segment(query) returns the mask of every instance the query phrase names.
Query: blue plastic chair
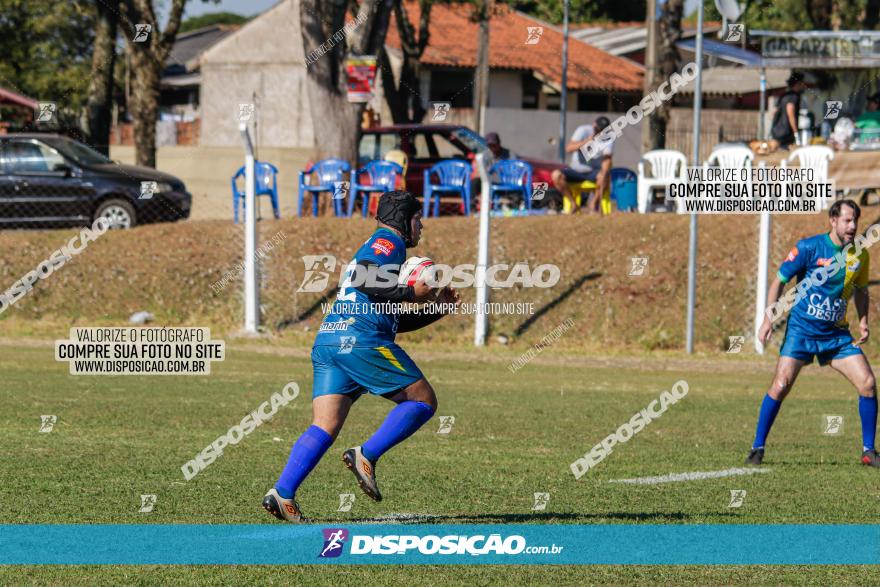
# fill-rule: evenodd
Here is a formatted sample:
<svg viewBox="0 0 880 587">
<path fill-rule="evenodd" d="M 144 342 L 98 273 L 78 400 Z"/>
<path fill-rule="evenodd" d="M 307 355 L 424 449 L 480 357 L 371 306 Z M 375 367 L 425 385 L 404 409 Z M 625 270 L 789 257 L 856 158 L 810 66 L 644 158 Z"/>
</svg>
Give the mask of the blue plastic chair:
<svg viewBox="0 0 880 587">
<path fill-rule="evenodd" d="M 363 202 L 363 217 L 368 217 L 369 199 L 372 193 L 377 192 L 384 193 L 395 189 L 396 180 L 398 175 L 403 173 L 403 168 L 398 164 L 390 161 L 376 160 L 368 163 L 356 172 L 351 183 L 351 191 L 348 206 L 348 216 L 352 215 L 357 201 L 358 195 L 362 193 L 364 197 Z M 357 183 L 363 173 L 369 177 L 370 183 L 366 184 Z"/>
<path fill-rule="evenodd" d="M 320 193 L 325 192 L 335 195 L 337 183 L 344 181 L 344 174 L 350 171 L 351 167 L 348 162 L 340 159 L 329 158 L 317 162 L 309 169 L 298 173 L 298 196 L 297 215 L 301 217 L 305 195 L 308 191 L 312 196 L 313 217 L 318 215 L 318 201 Z M 335 216 L 344 216 L 343 203 L 344 198 L 333 198 Z M 317 173 L 318 185 L 307 185 L 306 176 Z"/>
<path fill-rule="evenodd" d="M 496 210 L 496 204 L 500 193 L 518 192 L 522 194 L 523 200 L 528 210 L 531 210 L 531 203 L 532 177 L 533 171 L 531 165 L 521 160 L 502 160 L 497 162 L 490 168 L 489 175 L 498 180 L 492 182 L 490 190 L 492 210 Z"/>
<path fill-rule="evenodd" d="M 625 168 L 613 168 L 611 171 L 611 198 L 616 201 L 618 210 L 625 211 L 632 211 L 637 209 L 637 174 L 632 170 Z"/>
<path fill-rule="evenodd" d="M 470 213 L 471 201 L 471 184 L 470 180 L 471 166 L 468 162 L 460 160 L 447 160 L 438 163 L 424 171 L 424 207 L 423 216 L 428 217 L 431 202 L 434 197 L 433 215 L 438 217 L 440 199 L 438 193 L 443 192 L 460 194 L 463 200 L 462 205 L 462 211 L 467 217 Z M 431 175 L 436 175 L 439 183 L 431 184 Z"/>
<path fill-rule="evenodd" d="M 278 193 L 277 186 L 277 177 L 278 169 L 271 163 L 255 161 L 255 196 L 266 195 L 270 195 L 272 204 L 274 219 L 280 218 Z M 244 178 L 245 174 L 245 168 L 243 165 L 231 179 L 233 201 L 234 217 L 234 221 L 237 225 L 239 216 L 239 203 L 243 208 L 245 204 L 245 190 L 238 190 L 237 183 L 238 178 Z"/>
</svg>

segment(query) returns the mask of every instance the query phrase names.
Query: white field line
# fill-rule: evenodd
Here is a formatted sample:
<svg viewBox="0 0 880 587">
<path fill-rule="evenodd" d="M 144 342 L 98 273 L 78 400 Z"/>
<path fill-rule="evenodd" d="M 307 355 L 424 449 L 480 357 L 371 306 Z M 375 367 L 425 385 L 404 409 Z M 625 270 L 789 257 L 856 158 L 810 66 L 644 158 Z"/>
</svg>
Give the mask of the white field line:
<svg viewBox="0 0 880 587">
<path fill-rule="evenodd" d="M 362 520 L 359 522 L 366 523 L 402 523 L 427 521 L 438 518 L 441 516 L 431 514 L 409 513 L 391 513 L 388 514 Z"/>
<path fill-rule="evenodd" d="M 721 478 L 742 475 L 750 475 L 756 473 L 769 473 L 771 469 L 765 468 L 732 468 L 719 471 L 702 471 L 670 474 L 661 476 L 610 480 L 609 483 L 619 483 L 643 485 L 710 479 Z"/>
</svg>

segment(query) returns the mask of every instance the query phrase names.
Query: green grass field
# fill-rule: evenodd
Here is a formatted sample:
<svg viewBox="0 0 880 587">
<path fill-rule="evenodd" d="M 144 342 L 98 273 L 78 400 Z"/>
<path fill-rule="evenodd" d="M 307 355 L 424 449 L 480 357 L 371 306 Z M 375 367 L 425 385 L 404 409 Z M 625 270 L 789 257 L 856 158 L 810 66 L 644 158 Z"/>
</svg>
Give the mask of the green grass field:
<svg viewBox="0 0 880 587">
<path fill-rule="evenodd" d="M 782 411 L 770 439 L 765 474 L 643 486 L 608 484 L 608 480 L 739 467 L 750 445 L 757 409 L 772 372 L 772 359 L 754 360 L 720 353 L 691 359 L 676 355 L 587 357 L 546 351 L 512 376 L 506 366 L 522 352 L 510 349 L 445 353 L 421 344 L 409 349 L 439 393 L 439 414 L 456 417 L 450 434 L 438 434 L 437 418 L 383 458 L 377 471 L 385 500 L 377 505 L 361 494 L 339 457 L 343 449 L 361 443 L 378 425 L 391 404 L 370 396 L 358 401 L 340 438 L 297 494 L 305 513 L 318 523 L 353 523 L 413 514 L 430 523 L 640 524 L 877 523 L 880 472 L 859 466 L 860 438 L 855 392 L 834 371 L 808 367 Z M 228 359 L 213 365 L 210 377 L 74 377 L 53 356 L 52 343 L 4 339 L 0 346 L 0 523 L 278 523 L 260 508 L 261 495 L 274 483 L 295 438 L 310 422 L 311 369 L 306 348 L 277 348 L 268 342 L 228 344 Z M 0 584 L 306 584 L 310 585 L 399 584 L 525 584 L 878 584 L 877 567 L 430 567 L 225 567 L 50 567 L 0 568 Z M 188 483 L 179 467 L 291 380 L 299 383 L 302 395 Z M 680 379 L 688 381 L 689 394 L 577 482 L 568 465 Z M 843 434 L 823 436 L 821 425 L 824 414 L 844 415 Z M 546 512 L 531 512 L 534 491 L 551 494 Z M 140 494 L 157 494 L 155 511 L 139 514 Z M 340 493 L 357 494 L 351 512 L 336 512 Z M 732 488 L 748 491 L 742 508 L 728 508 Z M 41 414 L 59 417 L 51 433 L 39 433 Z"/>
</svg>

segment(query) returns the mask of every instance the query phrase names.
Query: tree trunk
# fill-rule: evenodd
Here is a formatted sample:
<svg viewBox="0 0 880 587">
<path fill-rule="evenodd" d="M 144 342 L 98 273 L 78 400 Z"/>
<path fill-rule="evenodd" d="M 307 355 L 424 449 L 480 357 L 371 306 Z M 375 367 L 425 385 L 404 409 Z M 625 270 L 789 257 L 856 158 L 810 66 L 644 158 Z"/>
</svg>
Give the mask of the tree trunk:
<svg viewBox="0 0 880 587">
<path fill-rule="evenodd" d="M 383 48 L 380 53 L 380 68 L 384 98 L 391 114 L 393 123 L 396 124 L 404 124 L 410 122 L 409 118 L 408 109 L 405 100 L 404 71 L 406 67 L 406 60 L 405 55 L 401 68 L 400 78 L 398 84 L 395 83 L 390 61 L 387 51 Z"/>
<path fill-rule="evenodd" d="M 168 18 L 164 31 L 159 31 L 152 0 L 125 0 L 126 11 L 122 14 L 127 30 L 127 48 L 129 57 L 131 85 L 130 112 L 134 120 L 133 130 L 134 134 L 136 164 L 155 168 L 156 158 L 156 124 L 158 117 L 158 110 L 161 74 L 167 57 L 174 43 L 181 21 L 186 0 L 172 0 Z M 138 24 L 152 24 L 152 29 L 142 42 L 133 42 Z"/>
<path fill-rule="evenodd" d="M 868 0 L 865 9 L 865 17 L 864 28 L 867 30 L 875 30 L 880 19 L 880 0 Z"/>
<path fill-rule="evenodd" d="M 118 3 L 107 4 L 99 0 L 97 7 L 98 13 L 87 101 L 85 110 L 86 118 L 85 127 L 87 139 L 91 146 L 105 155 L 109 155 L 109 138 L 110 134 L 113 80 L 115 61 L 115 47 L 118 25 Z"/>
<path fill-rule="evenodd" d="M 805 0 L 806 4 L 807 13 L 812 23 L 815 30 L 831 30 L 832 26 L 833 0 Z"/>
<path fill-rule="evenodd" d="M 659 84 L 669 80 L 670 76 L 678 70 L 679 62 L 679 55 L 675 44 L 680 40 L 682 32 L 681 28 L 684 0 L 667 0 L 663 6 L 659 24 L 660 42 L 658 53 Z M 650 120 L 652 136 L 655 142 L 654 148 L 663 148 L 672 106 L 672 99 L 662 104 L 654 113 Z M 694 134 L 700 129 L 693 129 Z"/>
<path fill-rule="evenodd" d="M 380 2 L 362 2 L 357 16 L 361 23 L 349 35 L 307 66 L 306 84 L 315 137 L 315 156 L 319 158 L 334 157 L 356 162 L 360 125 L 364 104 L 348 102 L 345 63 L 347 55 L 377 55 L 384 44 L 390 13 L 390 0 Z M 346 3 L 342 0 L 300 0 L 300 17 L 304 54 L 310 55 L 344 28 Z"/>
<path fill-rule="evenodd" d="M 387 52 L 383 48 L 381 52 L 381 70 L 383 90 L 394 124 L 421 123 L 426 111 L 420 95 L 420 60 L 429 41 L 429 26 L 432 0 L 420 0 L 420 19 L 418 37 L 414 28 L 409 20 L 403 0 L 394 0 L 394 11 L 398 34 L 401 43 L 402 63 L 398 83 L 395 84 Z"/>
<path fill-rule="evenodd" d="M 131 98 L 130 111 L 133 118 L 133 129 L 136 165 L 156 168 L 156 127 L 158 116 L 159 83 L 161 68 L 152 58 L 148 52 L 139 50 L 132 50 L 131 55 L 132 69 L 135 74 L 132 78 Z"/>
</svg>

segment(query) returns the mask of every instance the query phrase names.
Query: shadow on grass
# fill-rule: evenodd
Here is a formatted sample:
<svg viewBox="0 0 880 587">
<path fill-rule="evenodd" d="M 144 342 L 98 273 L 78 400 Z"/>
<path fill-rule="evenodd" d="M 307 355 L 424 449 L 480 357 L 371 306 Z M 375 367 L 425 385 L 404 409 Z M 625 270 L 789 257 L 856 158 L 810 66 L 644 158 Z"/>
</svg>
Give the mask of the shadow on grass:
<svg viewBox="0 0 880 587">
<path fill-rule="evenodd" d="M 279 322 L 276 326 L 276 330 L 280 331 L 290 327 L 310 317 L 320 310 L 322 305 L 336 298 L 338 290 L 335 289 L 330 292 L 323 295 L 313 304 L 295 318 L 287 318 Z"/>
<path fill-rule="evenodd" d="M 599 520 L 613 520 L 635 522 L 685 521 L 693 518 L 704 519 L 706 515 L 730 517 L 737 515 L 729 512 L 694 513 L 672 512 L 645 513 L 625 512 L 586 513 L 536 512 L 534 513 L 480 514 L 449 514 L 445 515 L 417 514 L 363 518 L 348 520 L 347 523 L 384 523 L 388 524 L 399 523 L 423 524 L 478 523 L 495 523 L 504 524 L 544 522 L 595 523 Z M 321 521 L 339 521 L 329 518 Z"/>
<path fill-rule="evenodd" d="M 587 281 L 596 279 L 602 276 L 602 273 L 594 272 L 582 276 L 576 280 L 565 290 L 553 300 L 549 302 L 541 308 L 520 325 L 514 332 L 514 336 L 519 336 L 525 332 L 541 317 L 552 310 L 570 296 Z"/>
</svg>

